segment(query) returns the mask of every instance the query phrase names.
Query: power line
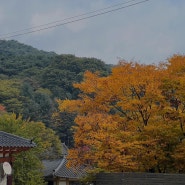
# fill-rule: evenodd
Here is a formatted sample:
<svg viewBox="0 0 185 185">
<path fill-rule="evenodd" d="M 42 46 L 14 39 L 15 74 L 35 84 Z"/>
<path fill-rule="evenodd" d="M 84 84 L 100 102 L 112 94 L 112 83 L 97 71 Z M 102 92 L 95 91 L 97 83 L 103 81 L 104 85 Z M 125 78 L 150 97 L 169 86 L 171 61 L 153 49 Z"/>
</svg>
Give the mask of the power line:
<svg viewBox="0 0 185 185">
<path fill-rule="evenodd" d="M 39 25 L 27 28 L 26 28 L 19 30 L 11 32 L 5 34 L 1 34 L 0 37 L 1 37 L 5 36 L 10 35 L 21 32 L 31 30 L 35 28 L 39 28 L 41 27 L 50 25 L 65 21 L 79 17 L 80 17 L 91 14 L 102 11 L 118 6 L 129 3 L 137 0 L 130 0 L 122 3 L 120 3 L 110 6 L 100 9 L 92 11 L 77 15 L 67 18 L 60 20 L 55 21 L 44 24 Z"/>
<path fill-rule="evenodd" d="M 61 26 L 72 23 L 77 22 L 88 19 L 102 15 L 106 14 L 123 9 L 137 5 L 148 1 L 150 0 L 144 0 L 127 5 L 112 9 L 109 8 L 111 8 L 119 6 L 124 4 L 128 4 L 128 3 L 136 1 L 137 0 L 131 0 L 126 2 L 113 5 L 108 7 L 93 11 L 86 13 L 71 17 L 61 20 L 60 20 L 53 22 L 48 23 L 33 27 L 24 29 L 17 31 L 1 35 L 0 34 L 0 39 L 6 39 L 14 37 L 16 37 L 20 36 L 37 32 L 53 28 Z M 31 30 L 35 28 L 40 28 L 35 30 Z M 54 23 L 59 23 L 57 22 L 61 22 L 63 23 L 57 24 Z M 63 21 L 68 21 L 66 22 L 62 22 Z M 88 14 L 92 14 L 94 15 L 90 15 Z M 88 15 L 90 16 L 86 16 L 84 15 Z M 54 24 L 56 25 L 52 25 L 50 24 Z M 48 26 L 46 27 L 45 27 L 42 26 Z M 105 11 L 103 10 L 108 10 L 106 11 Z M 95 14 L 94 14 L 92 13 L 97 13 Z M 50 25 L 52 26 L 49 26 L 47 25 Z M 44 28 L 41 28 L 39 27 L 42 27 Z M 95 12 L 100 12 L 98 13 Z M 85 16 L 85 17 L 81 17 L 84 16 Z M 82 18 L 77 18 L 80 17 Z M 110 9 L 109 10 L 106 9 Z M 101 12 L 102 11 L 104 12 Z M 75 19 L 76 18 L 78 19 Z M 23 32 L 24 31 L 26 32 Z M 6 36 L 7 35 L 9 36 Z M 3 37 L 4 36 L 6 37 Z"/>
</svg>

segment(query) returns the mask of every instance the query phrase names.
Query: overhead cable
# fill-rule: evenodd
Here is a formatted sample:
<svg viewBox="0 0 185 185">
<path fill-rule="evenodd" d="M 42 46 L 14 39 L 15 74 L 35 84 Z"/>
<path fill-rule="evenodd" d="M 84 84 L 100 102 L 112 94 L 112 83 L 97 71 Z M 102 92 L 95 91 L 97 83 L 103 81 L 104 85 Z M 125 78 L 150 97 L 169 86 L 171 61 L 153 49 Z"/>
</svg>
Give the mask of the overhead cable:
<svg viewBox="0 0 185 185">
<path fill-rule="evenodd" d="M 77 22 L 95 17 L 106 14 L 123 9 L 140 4 L 148 1 L 150 0 L 142 0 L 135 2 L 136 0 L 131 0 L 126 2 L 113 5 L 108 7 L 93 11 L 70 17 L 65 19 L 52 22 L 49 23 L 36 26 L 20 30 L 5 34 L 0 35 L 0 39 L 6 39 L 20 36 L 33 33 L 38 32 L 49 29 L 61 26 L 72 23 Z M 120 6 L 125 4 L 128 4 L 129 5 L 122 6 Z M 132 4 L 129 4 L 127 3 L 131 3 Z M 135 3 L 133 3 L 130 2 L 134 2 Z M 113 8 L 116 7 L 118 8 Z M 51 26 L 48 26 L 49 25 Z"/>
</svg>

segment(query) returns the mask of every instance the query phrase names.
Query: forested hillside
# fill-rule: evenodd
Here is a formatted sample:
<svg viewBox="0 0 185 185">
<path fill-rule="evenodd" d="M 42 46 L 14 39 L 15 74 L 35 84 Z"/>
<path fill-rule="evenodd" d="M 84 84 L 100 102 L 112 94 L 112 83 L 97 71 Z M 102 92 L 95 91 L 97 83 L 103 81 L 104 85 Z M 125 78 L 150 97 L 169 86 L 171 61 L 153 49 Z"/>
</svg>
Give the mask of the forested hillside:
<svg viewBox="0 0 185 185">
<path fill-rule="evenodd" d="M 64 54 L 58 55 L 53 52 L 49 52 L 41 51 L 30 46 L 19 43 L 16 41 L 6 41 L 0 40 L 0 104 L 6 107 L 7 111 L 22 115 L 24 119 L 28 119 L 32 121 L 41 121 L 51 128 L 57 131 L 62 141 L 70 144 L 72 141 L 72 134 L 70 129 L 73 124 L 73 114 L 59 114 L 52 117 L 53 113 L 57 111 L 57 99 L 76 99 L 79 92 L 73 88 L 73 83 L 80 82 L 83 80 L 83 73 L 88 70 L 94 72 L 98 71 L 103 76 L 107 76 L 110 72 L 111 67 L 100 60 L 93 58 L 82 58 L 71 55 Z M 61 117 L 62 115 L 62 119 L 57 119 Z"/>
</svg>

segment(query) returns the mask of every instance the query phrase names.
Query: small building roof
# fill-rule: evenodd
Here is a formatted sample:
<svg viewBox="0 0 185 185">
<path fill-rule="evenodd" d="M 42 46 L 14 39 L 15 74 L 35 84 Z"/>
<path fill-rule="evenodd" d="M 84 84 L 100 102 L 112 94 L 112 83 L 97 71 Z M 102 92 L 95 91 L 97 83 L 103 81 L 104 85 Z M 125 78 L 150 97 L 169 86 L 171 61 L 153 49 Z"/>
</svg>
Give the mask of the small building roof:
<svg viewBox="0 0 185 185">
<path fill-rule="evenodd" d="M 8 133 L 1 131 L 0 132 L 0 147 L 7 147 L 20 148 L 18 147 L 25 148 L 29 148 L 34 147 L 37 145 L 33 142 L 31 141 L 33 140 L 26 139 L 22 137 L 18 136 Z"/>
<path fill-rule="evenodd" d="M 68 147 L 64 144 L 66 143 L 62 143 L 62 156 L 67 156 L 68 154 Z"/>
<path fill-rule="evenodd" d="M 49 176 L 53 176 L 53 174 L 55 170 L 56 168 L 57 170 L 57 168 L 60 164 L 62 159 L 56 159 L 54 160 L 44 160 L 42 161 L 44 168 L 43 173 L 44 171 L 44 175 L 45 177 Z"/>
<path fill-rule="evenodd" d="M 64 178 L 77 179 L 83 176 L 85 172 L 83 168 L 72 166 L 68 168 L 67 165 L 67 161 L 66 157 L 65 157 L 61 159 L 51 160 L 53 161 L 47 160 L 42 161 L 45 168 L 44 169 L 44 175 L 45 177 L 50 176 L 54 176 Z"/>
<path fill-rule="evenodd" d="M 69 168 L 67 165 L 67 160 L 66 155 L 67 157 L 68 149 L 67 147 L 63 142 L 62 147 L 62 156 L 64 156 L 59 159 L 51 160 L 43 160 L 44 170 L 44 175 L 45 177 L 49 177 L 53 176 L 63 178 L 78 179 L 82 177 L 85 173 L 85 169 L 82 167 L 70 166 Z"/>
</svg>

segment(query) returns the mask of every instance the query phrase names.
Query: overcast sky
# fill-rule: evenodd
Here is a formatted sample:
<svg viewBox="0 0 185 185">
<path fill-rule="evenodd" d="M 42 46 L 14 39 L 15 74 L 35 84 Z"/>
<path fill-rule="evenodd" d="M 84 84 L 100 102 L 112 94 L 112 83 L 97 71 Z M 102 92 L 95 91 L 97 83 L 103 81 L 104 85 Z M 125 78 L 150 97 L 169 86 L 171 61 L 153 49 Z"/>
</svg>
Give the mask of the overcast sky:
<svg viewBox="0 0 185 185">
<path fill-rule="evenodd" d="M 147 64 L 152 63 L 157 63 L 165 60 L 175 54 L 184 54 L 185 46 L 185 0 L 149 0 L 149 1 L 106 14 L 88 19 L 76 22 L 29 34 L 9 38 L 34 47 L 41 50 L 48 51 L 53 51 L 59 54 L 73 54 L 80 57 L 91 57 L 100 59 L 106 63 L 111 64 L 117 64 L 119 59 L 124 59 L 128 61 L 133 60 L 138 62 Z M 13 0 L 9 1 L 5 0 L 0 0 L 0 32 L 1 38 L 5 36 L 4 34 L 10 33 L 27 28 L 32 28 L 36 29 L 43 28 L 37 26 L 65 19 L 71 17 L 109 7 L 118 8 L 142 1 L 140 0 L 133 0 L 127 4 L 123 4 L 119 6 L 114 5 L 126 2 L 130 0 L 42 0 Z M 64 22 L 58 22 L 54 24 L 59 24 Z M 93 15 L 88 13 L 86 16 Z M 46 27 L 53 25 L 44 25 Z M 75 19 L 70 19 L 70 21 Z"/>
</svg>

